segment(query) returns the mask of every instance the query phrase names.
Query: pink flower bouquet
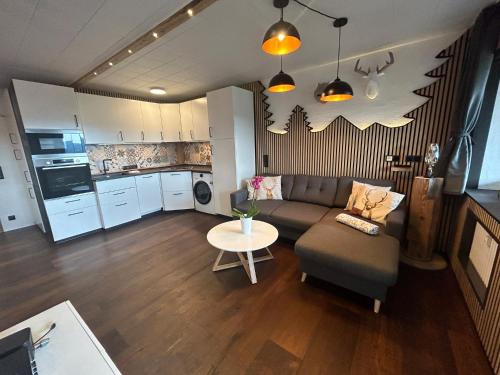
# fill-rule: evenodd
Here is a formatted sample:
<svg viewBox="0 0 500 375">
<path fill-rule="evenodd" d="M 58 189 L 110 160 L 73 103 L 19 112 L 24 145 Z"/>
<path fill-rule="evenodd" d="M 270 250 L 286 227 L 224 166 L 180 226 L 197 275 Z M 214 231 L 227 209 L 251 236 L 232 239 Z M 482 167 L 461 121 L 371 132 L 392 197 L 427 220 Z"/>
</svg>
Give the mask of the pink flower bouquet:
<svg viewBox="0 0 500 375">
<path fill-rule="evenodd" d="M 256 203 L 257 190 L 259 190 L 264 179 L 264 176 L 255 176 L 250 180 L 250 184 L 253 188 L 253 194 L 249 209 L 245 212 L 242 211 L 236 208 L 232 208 L 232 213 L 233 217 L 244 218 L 252 218 L 259 214 L 260 210 L 257 208 Z"/>
</svg>

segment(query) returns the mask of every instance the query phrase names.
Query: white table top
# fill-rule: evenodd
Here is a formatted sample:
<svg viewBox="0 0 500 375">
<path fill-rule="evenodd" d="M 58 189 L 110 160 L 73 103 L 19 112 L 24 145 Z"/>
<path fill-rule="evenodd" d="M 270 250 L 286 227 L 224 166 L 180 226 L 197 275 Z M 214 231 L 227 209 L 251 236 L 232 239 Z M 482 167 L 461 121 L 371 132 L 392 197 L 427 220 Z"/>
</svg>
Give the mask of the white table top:
<svg viewBox="0 0 500 375">
<path fill-rule="evenodd" d="M 252 232 L 247 235 L 242 233 L 240 220 L 233 220 L 217 225 L 208 232 L 207 237 L 208 242 L 213 246 L 222 250 L 236 252 L 243 252 L 257 250 L 265 248 L 275 242 L 278 237 L 278 232 L 276 228 L 270 224 L 257 220 L 253 220 L 252 225 Z"/>
<path fill-rule="evenodd" d="M 56 323 L 56 328 L 45 337 L 50 337 L 50 344 L 35 351 L 35 359 L 39 375 L 114 375 L 121 374 L 104 349 L 70 302 L 66 301 L 26 320 L 0 333 L 0 339 L 25 328 L 30 327 L 34 341 L 45 333 L 52 323 Z"/>
</svg>

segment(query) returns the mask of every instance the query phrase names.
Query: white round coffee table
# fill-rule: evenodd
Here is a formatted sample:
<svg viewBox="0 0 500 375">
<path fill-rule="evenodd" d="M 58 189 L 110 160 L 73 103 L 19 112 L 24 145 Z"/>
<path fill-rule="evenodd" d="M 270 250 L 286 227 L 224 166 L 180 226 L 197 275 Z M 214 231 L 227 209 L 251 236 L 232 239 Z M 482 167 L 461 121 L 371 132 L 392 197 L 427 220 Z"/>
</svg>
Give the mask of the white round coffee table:
<svg viewBox="0 0 500 375">
<path fill-rule="evenodd" d="M 278 232 L 276 228 L 270 224 L 257 220 L 253 220 L 251 233 L 247 235 L 242 233 L 241 228 L 241 224 L 239 220 L 234 220 L 217 225 L 208 232 L 207 239 L 209 243 L 220 251 L 213 267 L 213 271 L 218 271 L 240 266 L 243 266 L 253 285 L 257 282 L 254 263 L 272 259 L 274 258 L 268 247 L 278 239 Z M 236 253 L 240 261 L 224 264 L 220 264 L 221 259 L 225 251 Z M 268 255 L 254 258 L 252 252 L 261 249 L 267 249 Z M 247 254 L 246 260 L 243 253 Z"/>
</svg>

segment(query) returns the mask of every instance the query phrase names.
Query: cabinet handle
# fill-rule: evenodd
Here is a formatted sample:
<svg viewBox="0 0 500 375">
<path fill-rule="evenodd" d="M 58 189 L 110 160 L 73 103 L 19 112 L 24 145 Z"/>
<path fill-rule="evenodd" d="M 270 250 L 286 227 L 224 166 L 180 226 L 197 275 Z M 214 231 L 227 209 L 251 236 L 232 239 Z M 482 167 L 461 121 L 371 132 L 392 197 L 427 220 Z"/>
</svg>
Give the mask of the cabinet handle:
<svg viewBox="0 0 500 375">
<path fill-rule="evenodd" d="M 117 207 L 127 205 L 127 203 L 123 203 L 115 205 L 115 207 Z"/>
<path fill-rule="evenodd" d="M 147 175 L 149 176 L 143 176 L 142 178 L 144 179 L 148 178 L 152 178 L 154 176 L 151 175 Z"/>
<path fill-rule="evenodd" d="M 35 197 L 34 193 L 33 188 L 29 187 L 28 189 L 29 195 L 31 199 L 35 199 Z"/>
<path fill-rule="evenodd" d="M 144 135 L 144 131 L 141 131 L 141 136 L 143 142 L 145 138 Z"/>
<path fill-rule="evenodd" d="M 185 193 L 173 193 L 174 196 L 182 195 Z"/>
<path fill-rule="evenodd" d="M 212 145 L 210 145 L 211 154 L 212 156 L 216 154 L 214 153 L 215 147 Z"/>
<path fill-rule="evenodd" d="M 81 214 L 84 212 L 82 211 L 78 212 L 68 214 L 68 216 L 72 216 Z"/>
<path fill-rule="evenodd" d="M 161 131 L 160 130 L 161 140 L 164 140 L 163 132 Z"/>
<path fill-rule="evenodd" d="M 78 128 L 79 126 L 78 118 L 76 114 L 74 114 L 74 119 L 76 127 Z"/>
<path fill-rule="evenodd" d="M 193 130 L 190 130 L 190 134 L 191 140 L 195 139 L 193 137 Z"/>
<path fill-rule="evenodd" d="M 181 135 L 181 131 L 178 131 L 179 140 L 182 140 Z"/>
<path fill-rule="evenodd" d="M 24 174 L 26 182 L 30 183 L 31 182 L 32 182 L 30 178 L 29 171 L 24 171 Z"/>
<path fill-rule="evenodd" d="M 120 139 L 122 142 L 123 140 L 123 132 L 121 130 L 119 131 Z"/>
<path fill-rule="evenodd" d="M 121 191 L 123 192 L 113 193 L 113 195 L 116 195 L 114 196 L 119 195 L 125 194 L 125 191 Z"/>
<path fill-rule="evenodd" d="M 77 199 L 73 200 L 67 201 L 64 203 L 68 204 L 66 203 L 71 203 L 80 201 L 82 199 Z"/>
<path fill-rule="evenodd" d="M 209 137 L 212 138 L 213 137 L 212 132 L 212 128 L 213 127 L 209 126 Z"/>
<path fill-rule="evenodd" d="M 178 176 L 182 174 L 179 173 L 170 173 L 170 176 Z"/>
</svg>

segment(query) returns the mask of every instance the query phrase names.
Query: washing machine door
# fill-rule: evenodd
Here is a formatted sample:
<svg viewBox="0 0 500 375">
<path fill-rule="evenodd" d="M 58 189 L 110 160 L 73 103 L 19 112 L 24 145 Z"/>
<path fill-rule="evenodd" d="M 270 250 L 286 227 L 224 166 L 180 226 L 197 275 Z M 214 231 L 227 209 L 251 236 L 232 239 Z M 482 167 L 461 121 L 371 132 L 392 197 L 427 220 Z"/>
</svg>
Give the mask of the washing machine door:
<svg viewBox="0 0 500 375">
<path fill-rule="evenodd" d="M 207 204 L 211 201 L 212 195 L 212 193 L 210 187 L 207 182 L 203 181 L 199 181 L 197 182 L 196 182 L 193 188 L 194 196 L 197 202 L 201 204 Z"/>
</svg>

